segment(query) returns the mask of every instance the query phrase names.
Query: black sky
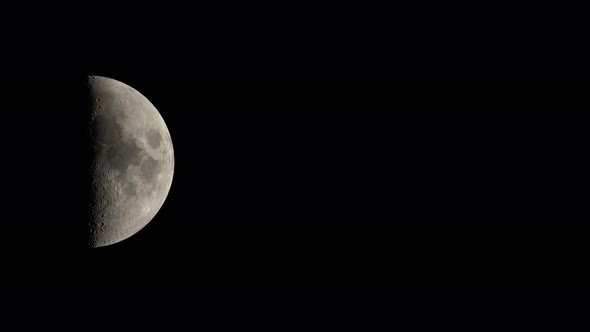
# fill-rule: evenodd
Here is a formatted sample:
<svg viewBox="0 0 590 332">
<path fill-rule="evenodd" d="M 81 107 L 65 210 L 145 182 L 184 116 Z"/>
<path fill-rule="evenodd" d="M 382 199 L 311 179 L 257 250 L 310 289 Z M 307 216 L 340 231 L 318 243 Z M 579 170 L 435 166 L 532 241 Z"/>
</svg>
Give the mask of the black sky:
<svg viewBox="0 0 590 332">
<path fill-rule="evenodd" d="M 586 267 L 588 248 L 587 202 L 588 84 L 588 69 L 582 13 L 580 9 L 522 5 L 401 2 L 362 6 L 358 3 L 295 5 L 213 2 L 188 3 L 184 8 L 146 2 L 140 5 L 104 4 L 30 5 L 21 13 L 7 8 L 1 24 L 0 120 L 2 192 L 0 224 L 0 284 L 3 319 L 21 316 L 18 327 L 37 322 L 45 329 L 53 322 L 83 328 L 96 326 L 137 328 L 142 323 L 164 330 L 211 326 L 225 330 L 266 327 L 274 331 L 330 329 L 337 324 L 362 331 L 406 325 L 419 330 L 461 329 L 473 330 L 525 328 L 534 323 L 557 330 L 583 316 L 587 297 L 580 291 L 590 280 Z M 88 74 L 108 76 L 133 86 L 155 104 L 170 129 L 176 153 L 176 172 L 170 195 L 155 219 L 143 231 L 118 245 L 98 250 L 78 249 L 79 222 L 85 211 L 85 168 L 76 80 Z M 565 296 L 563 288 L 577 288 Z"/>
<path fill-rule="evenodd" d="M 208 81 L 134 77 L 103 72 L 138 89 L 155 104 L 168 124 L 176 154 L 175 178 L 168 199 L 159 214 L 143 231 L 118 245 L 97 250 L 75 249 L 79 218 L 84 213 L 82 143 L 78 140 L 80 119 L 75 111 L 75 99 L 67 99 L 75 80 L 18 80 L 19 84 L 7 81 L 3 90 L 11 108 L 4 123 L 5 154 L 12 157 L 2 166 L 7 168 L 3 255 L 12 272 L 5 281 L 23 285 L 122 286 L 113 273 L 128 281 L 123 286 L 184 286 L 191 287 L 278 286 L 291 287 L 314 286 L 397 287 L 405 285 L 424 286 L 513 286 L 558 285 L 566 279 L 571 285 L 584 285 L 584 276 L 575 263 L 587 253 L 584 237 L 587 231 L 584 204 L 586 125 L 588 118 L 584 111 L 583 84 L 574 82 L 318 82 Z"/>
</svg>

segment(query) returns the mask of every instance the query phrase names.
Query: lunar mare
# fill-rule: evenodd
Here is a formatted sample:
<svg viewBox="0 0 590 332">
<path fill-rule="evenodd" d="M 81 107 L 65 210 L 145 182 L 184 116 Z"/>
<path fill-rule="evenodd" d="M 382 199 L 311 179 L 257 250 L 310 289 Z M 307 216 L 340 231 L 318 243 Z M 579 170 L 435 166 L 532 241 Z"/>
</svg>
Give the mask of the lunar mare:
<svg viewBox="0 0 590 332">
<path fill-rule="evenodd" d="M 163 118 L 151 102 L 137 91 L 124 83 L 108 78 L 91 75 L 88 79 L 91 112 L 89 131 L 92 149 L 91 158 L 90 218 L 88 232 L 90 246 L 95 247 L 107 246 L 124 240 L 135 234 L 151 221 L 163 205 L 171 187 L 174 170 L 174 154 L 171 137 Z"/>
</svg>

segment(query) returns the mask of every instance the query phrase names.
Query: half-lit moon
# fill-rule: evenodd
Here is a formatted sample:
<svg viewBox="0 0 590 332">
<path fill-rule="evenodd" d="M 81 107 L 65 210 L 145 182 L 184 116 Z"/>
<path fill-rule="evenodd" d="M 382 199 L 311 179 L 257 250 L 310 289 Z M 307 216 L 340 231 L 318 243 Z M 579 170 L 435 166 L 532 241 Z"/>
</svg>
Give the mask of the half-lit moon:
<svg viewBox="0 0 590 332">
<path fill-rule="evenodd" d="M 91 75 L 88 79 L 88 85 L 90 97 L 91 117 L 89 132 L 92 144 L 91 184 L 90 195 L 89 245 L 93 247 L 107 246 L 129 238 L 143 228 L 152 220 L 163 205 L 171 187 L 174 170 L 174 153 L 170 134 L 164 120 L 151 102 L 136 90 L 121 82 L 108 78 Z"/>
</svg>

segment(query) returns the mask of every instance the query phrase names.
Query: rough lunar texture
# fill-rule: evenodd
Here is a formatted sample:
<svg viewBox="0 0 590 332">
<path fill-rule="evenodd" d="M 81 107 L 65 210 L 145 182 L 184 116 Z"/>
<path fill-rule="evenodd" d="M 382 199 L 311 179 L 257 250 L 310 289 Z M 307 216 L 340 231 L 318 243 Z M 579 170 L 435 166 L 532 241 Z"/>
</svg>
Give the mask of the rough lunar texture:
<svg viewBox="0 0 590 332">
<path fill-rule="evenodd" d="M 162 206 L 170 190 L 174 169 L 174 156 L 171 137 L 164 121 L 154 106 L 136 90 L 118 81 L 102 77 L 92 76 L 88 78 L 91 113 L 89 132 L 92 146 L 90 219 L 89 224 L 89 245 L 94 247 L 107 246 L 121 241 L 135 234 L 150 222 Z"/>
</svg>

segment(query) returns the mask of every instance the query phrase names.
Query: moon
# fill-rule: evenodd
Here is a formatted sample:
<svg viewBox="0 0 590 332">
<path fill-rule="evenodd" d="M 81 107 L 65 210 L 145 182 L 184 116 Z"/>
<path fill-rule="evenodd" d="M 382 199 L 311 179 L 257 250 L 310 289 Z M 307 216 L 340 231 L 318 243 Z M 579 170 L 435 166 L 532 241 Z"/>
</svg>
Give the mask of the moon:
<svg viewBox="0 0 590 332">
<path fill-rule="evenodd" d="M 91 148 L 89 221 L 88 222 L 88 244 L 92 247 L 108 246 L 122 241 L 134 235 L 146 226 L 155 216 L 163 205 L 170 190 L 174 171 L 174 154 L 171 136 L 163 118 L 152 103 L 134 88 L 116 80 L 99 76 L 89 76 L 86 81 L 90 100 L 90 113 L 88 135 Z"/>
</svg>

